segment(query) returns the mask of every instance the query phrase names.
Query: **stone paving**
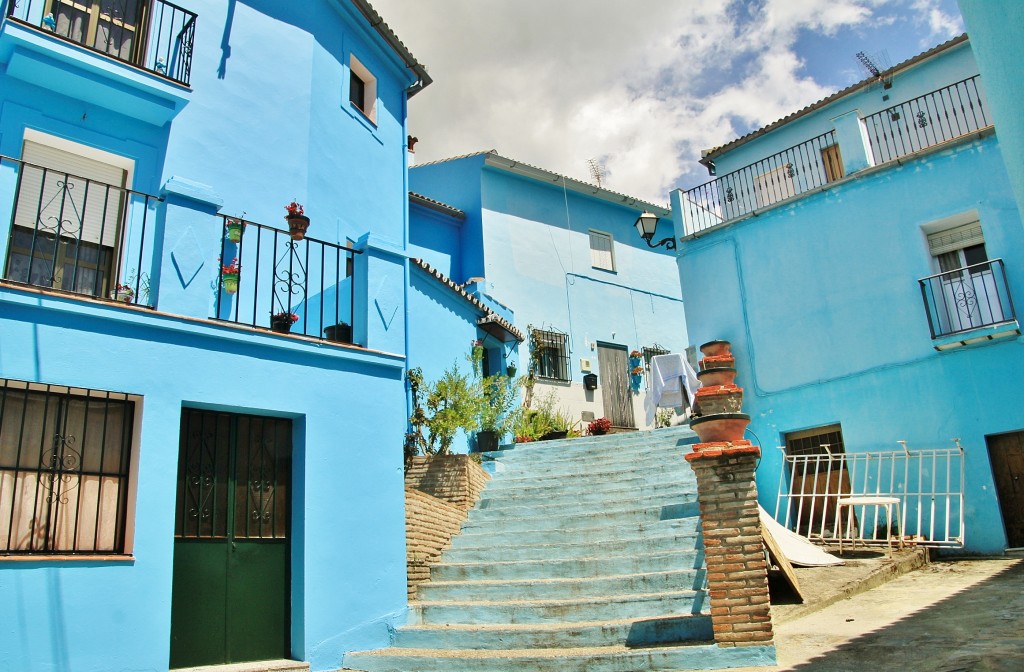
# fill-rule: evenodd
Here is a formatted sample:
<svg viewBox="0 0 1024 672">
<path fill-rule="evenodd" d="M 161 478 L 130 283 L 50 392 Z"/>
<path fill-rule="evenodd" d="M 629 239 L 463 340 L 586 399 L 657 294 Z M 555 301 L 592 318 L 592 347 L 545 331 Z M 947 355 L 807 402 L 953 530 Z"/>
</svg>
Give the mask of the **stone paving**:
<svg viewBox="0 0 1024 672">
<path fill-rule="evenodd" d="M 919 672 L 1019 672 L 1024 669 L 1024 560 L 1013 558 L 938 560 L 870 590 L 833 603 L 817 611 L 780 622 L 775 629 L 779 667 L 741 668 L 733 672 L 850 672 L 900 670 Z"/>
</svg>

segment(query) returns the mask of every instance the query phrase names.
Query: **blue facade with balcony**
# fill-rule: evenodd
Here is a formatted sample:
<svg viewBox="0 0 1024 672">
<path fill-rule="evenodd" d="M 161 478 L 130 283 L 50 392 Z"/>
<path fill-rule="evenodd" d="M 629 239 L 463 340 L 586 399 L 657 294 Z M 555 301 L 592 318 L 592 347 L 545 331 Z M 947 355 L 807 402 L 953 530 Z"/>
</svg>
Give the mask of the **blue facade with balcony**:
<svg viewBox="0 0 1024 672">
<path fill-rule="evenodd" d="M 594 418 L 608 417 L 615 426 L 643 429 L 654 424 L 645 407 L 647 370 L 633 378 L 629 354 L 635 350 L 648 357 L 667 352 L 684 352 L 689 344 L 683 317 L 683 301 L 672 252 L 664 247 L 652 250 L 634 227 L 645 210 L 670 222 L 666 208 L 499 155 L 492 151 L 411 167 L 409 183 L 422 202 L 410 214 L 410 254 L 424 259 L 459 284 L 468 284 L 472 292 L 508 320 L 526 337 L 522 344 L 485 333 L 483 340 L 495 373 L 512 363 L 520 375 L 534 374 L 533 398 L 555 395 L 556 405 L 582 429 Z M 455 210 L 459 215 L 422 205 L 423 197 Z M 597 389 L 587 389 L 586 375 L 596 375 Z"/>
<path fill-rule="evenodd" d="M 6 606 L 0 640 L 5 665 L 18 670 L 152 669 L 273 658 L 308 661 L 314 670 L 336 669 L 345 650 L 382 647 L 406 612 L 402 447 L 406 409 L 406 113 L 408 97 L 430 82 L 424 70 L 365 1 L 331 0 L 302 3 L 135 0 L 21 0 L 0 3 L 0 422 L 0 599 Z M 302 204 L 310 226 L 301 237 L 284 218 L 292 201 Z"/>
<path fill-rule="evenodd" d="M 718 175 L 705 185 L 672 194 L 677 235 L 682 239 L 679 273 L 687 294 L 686 321 L 695 343 L 720 338 L 732 341 L 753 434 L 766 449 L 757 476 L 762 505 L 782 521 L 812 537 L 856 536 L 874 541 L 899 533 L 909 542 L 988 554 L 1024 544 L 1019 504 L 1006 482 L 1018 457 L 1024 421 L 1015 386 L 1024 370 L 1016 302 L 1024 290 L 1021 272 L 1024 235 L 985 88 L 965 35 L 704 155 L 703 162 Z M 899 497 L 901 529 L 889 529 L 871 506 L 838 513 L 838 497 L 848 493 Z"/>
</svg>

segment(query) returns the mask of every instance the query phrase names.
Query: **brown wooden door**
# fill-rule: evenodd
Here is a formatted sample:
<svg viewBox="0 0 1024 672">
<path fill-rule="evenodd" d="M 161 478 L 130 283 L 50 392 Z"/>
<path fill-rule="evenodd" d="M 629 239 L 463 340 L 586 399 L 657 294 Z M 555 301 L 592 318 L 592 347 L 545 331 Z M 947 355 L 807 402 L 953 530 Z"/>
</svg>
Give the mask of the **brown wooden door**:
<svg viewBox="0 0 1024 672">
<path fill-rule="evenodd" d="M 614 427 L 634 427 L 635 423 L 633 414 L 632 397 L 629 385 L 627 348 L 623 346 L 599 343 L 597 348 L 599 368 L 605 417 L 609 419 Z"/>
<path fill-rule="evenodd" d="M 1011 548 L 1024 547 L 1024 431 L 986 437 L 990 461 L 1008 543 Z"/>
</svg>

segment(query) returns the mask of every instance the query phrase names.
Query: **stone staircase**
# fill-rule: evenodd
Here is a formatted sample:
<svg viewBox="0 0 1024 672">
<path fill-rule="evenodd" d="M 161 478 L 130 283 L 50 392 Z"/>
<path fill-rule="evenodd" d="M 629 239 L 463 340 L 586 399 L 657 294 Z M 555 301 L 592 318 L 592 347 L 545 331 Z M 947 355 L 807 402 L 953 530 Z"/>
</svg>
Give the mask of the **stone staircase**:
<svg viewBox="0 0 1024 672">
<path fill-rule="evenodd" d="M 484 455 L 485 465 L 494 475 L 451 546 L 431 570 L 431 580 L 419 586 L 418 599 L 410 604 L 410 624 L 395 631 L 392 648 L 345 654 L 344 669 L 372 672 L 504 672 L 508 670 L 614 672 L 719 668 L 773 663 L 773 658 L 759 659 L 760 649 L 714 646 L 705 578 L 694 472 L 683 458 L 697 438 L 688 428 L 675 428 L 529 444 Z"/>
</svg>

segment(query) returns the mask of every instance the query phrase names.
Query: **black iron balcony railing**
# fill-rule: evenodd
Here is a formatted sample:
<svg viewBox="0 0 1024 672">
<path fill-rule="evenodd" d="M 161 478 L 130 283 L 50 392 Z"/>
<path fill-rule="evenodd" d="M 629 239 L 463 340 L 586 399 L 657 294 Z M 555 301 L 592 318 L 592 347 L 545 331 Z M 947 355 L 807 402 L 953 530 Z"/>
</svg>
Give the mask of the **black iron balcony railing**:
<svg viewBox="0 0 1024 672">
<path fill-rule="evenodd" d="M 196 14 L 164 0 L 10 0 L 8 7 L 8 17 L 48 32 L 55 36 L 183 84 L 189 85 L 196 19 Z"/>
<path fill-rule="evenodd" d="M 980 78 L 978 75 L 881 111 L 863 119 L 876 165 L 895 160 L 901 157 L 979 130 L 992 124 L 984 98 L 979 89 Z"/>
<path fill-rule="evenodd" d="M 834 131 L 830 131 L 685 192 L 683 202 L 685 210 L 686 234 L 694 234 L 818 187 L 842 176 L 842 166 L 834 136 Z"/>
<path fill-rule="evenodd" d="M 345 343 L 352 343 L 354 286 L 353 281 L 353 262 L 358 250 L 307 237 L 300 240 L 293 239 L 289 232 L 237 218 L 223 216 L 225 233 L 221 248 L 221 268 L 216 295 L 215 319 Z"/>
<path fill-rule="evenodd" d="M 104 183 L 0 155 L 0 171 L 11 167 L 18 172 L 3 276 L 6 280 L 71 292 L 114 301 L 151 305 L 149 281 L 153 260 L 153 230 L 159 198 L 119 186 Z"/>
<path fill-rule="evenodd" d="M 919 280 L 932 338 L 937 338 L 977 328 L 991 326 L 1014 321 L 1015 313 L 1002 259 L 995 259 L 955 270 L 934 275 Z"/>
</svg>

